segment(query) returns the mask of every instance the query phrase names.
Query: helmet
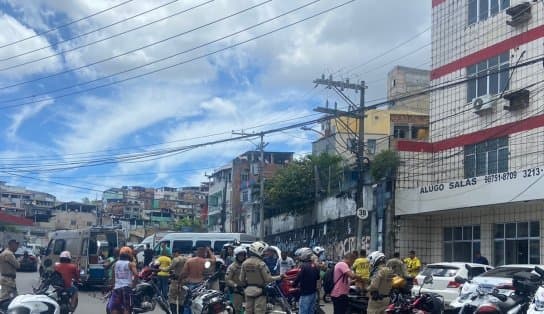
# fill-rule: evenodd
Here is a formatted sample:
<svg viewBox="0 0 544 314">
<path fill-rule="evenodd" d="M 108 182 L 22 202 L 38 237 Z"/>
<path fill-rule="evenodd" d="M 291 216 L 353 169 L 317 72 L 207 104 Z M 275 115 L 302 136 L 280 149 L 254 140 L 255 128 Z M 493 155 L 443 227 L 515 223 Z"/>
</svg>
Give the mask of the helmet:
<svg viewBox="0 0 544 314">
<path fill-rule="evenodd" d="M 125 246 L 126 247 L 122 247 L 119 252 L 119 255 L 128 255 L 128 256 L 132 255 L 132 251 L 129 247 Z"/>
<path fill-rule="evenodd" d="M 309 248 L 302 248 L 298 250 L 298 257 L 300 261 L 310 261 L 313 255 L 313 251 Z"/>
<path fill-rule="evenodd" d="M 234 249 L 234 256 L 237 256 L 239 254 L 247 254 L 247 250 L 243 247 L 241 246 L 239 246 Z"/>
<path fill-rule="evenodd" d="M 268 248 L 268 244 L 262 241 L 256 241 L 251 244 L 248 249 L 249 253 L 251 253 L 259 257 L 262 257 L 264 253 Z"/>
<path fill-rule="evenodd" d="M 385 256 L 382 252 L 376 251 L 374 252 L 372 252 L 368 257 L 369 263 L 371 268 L 376 266 L 379 262 L 381 262 L 385 261 Z"/>
<path fill-rule="evenodd" d="M 315 247 L 314 247 L 312 251 L 314 251 L 312 252 L 319 256 L 321 254 L 326 251 L 325 250 L 323 247 L 317 246 Z"/>
<path fill-rule="evenodd" d="M 300 258 L 303 251 L 304 253 L 307 250 L 313 251 L 309 248 L 307 247 L 303 247 L 298 249 L 294 252 L 294 257 L 296 258 Z"/>
<path fill-rule="evenodd" d="M 62 252 L 61 253 L 59 257 L 61 258 L 64 258 L 71 259 L 71 255 L 69 251 L 64 251 Z"/>
</svg>

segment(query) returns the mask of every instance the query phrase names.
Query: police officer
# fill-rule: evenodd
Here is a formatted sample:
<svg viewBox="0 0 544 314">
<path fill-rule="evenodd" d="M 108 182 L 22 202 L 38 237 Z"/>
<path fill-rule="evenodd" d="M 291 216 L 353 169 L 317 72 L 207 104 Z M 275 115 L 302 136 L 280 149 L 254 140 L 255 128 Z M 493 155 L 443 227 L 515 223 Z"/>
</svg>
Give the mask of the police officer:
<svg viewBox="0 0 544 314">
<path fill-rule="evenodd" d="M 236 314 L 241 313 L 242 307 L 244 300 L 243 284 L 240 280 L 240 275 L 242 267 L 243 262 L 245 261 L 247 252 L 245 248 L 239 246 L 234 249 L 234 254 L 233 252 L 235 258 L 233 263 L 231 263 L 226 272 L 225 282 L 231 291 L 234 309 Z"/>
<path fill-rule="evenodd" d="M 389 303 L 389 297 L 392 286 L 391 279 L 392 281 L 393 274 L 392 270 L 385 265 L 386 259 L 383 253 L 376 251 L 371 253 L 368 257 L 371 270 L 370 274 L 371 280 L 368 290 L 370 296 L 367 311 L 368 314 L 383 314 Z"/>
<path fill-rule="evenodd" d="M 181 279 L 181 274 L 187 258 L 181 255 L 179 251 L 175 251 L 173 260 L 169 268 L 169 272 L 173 272 L 173 276 L 171 278 L 168 297 L 172 314 L 181 314 L 184 312 L 182 307 L 185 301 L 185 292 Z"/>
<path fill-rule="evenodd" d="M 404 278 L 408 277 L 408 272 L 407 274 L 406 266 L 400 258 L 400 253 L 396 252 L 395 251 L 393 258 L 392 258 L 387 261 L 386 266 L 390 268 L 393 272 L 393 274 L 398 276 Z"/>
<path fill-rule="evenodd" d="M 261 241 L 258 241 L 251 244 L 248 249 L 249 258 L 243 262 L 240 274 L 240 281 L 245 287 L 244 291 L 246 303 L 245 314 L 258 314 L 265 313 L 266 307 L 266 297 L 263 290 L 268 283 L 281 279 L 285 276 L 282 275 L 278 276 L 272 276 L 267 266 L 263 260 L 263 256 L 269 245 Z"/>
<path fill-rule="evenodd" d="M 2 288 L 0 291 L 0 302 L 8 299 L 13 298 L 17 295 L 16 280 L 16 272 L 20 265 L 15 256 L 14 253 L 18 248 L 20 243 L 13 239 L 8 241 L 8 248 L 3 251 L 0 255 L 0 272 L 1 276 L 0 281 L 0 285 Z"/>
</svg>

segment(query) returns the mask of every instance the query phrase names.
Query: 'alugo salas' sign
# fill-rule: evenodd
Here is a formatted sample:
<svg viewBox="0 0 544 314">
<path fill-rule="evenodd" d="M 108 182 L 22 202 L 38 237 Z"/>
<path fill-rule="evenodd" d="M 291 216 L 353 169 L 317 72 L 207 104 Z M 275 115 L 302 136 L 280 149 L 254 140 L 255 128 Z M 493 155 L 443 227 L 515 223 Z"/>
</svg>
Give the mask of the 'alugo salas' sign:
<svg viewBox="0 0 544 314">
<path fill-rule="evenodd" d="M 396 195 L 396 212 L 400 215 L 468 207 L 538 199 L 544 199 L 544 180 L 541 180 L 544 175 L 544 166 L 531 168 L 464 179 L 424 186 L 413 189 L 397 190 Z"/>
</svg>

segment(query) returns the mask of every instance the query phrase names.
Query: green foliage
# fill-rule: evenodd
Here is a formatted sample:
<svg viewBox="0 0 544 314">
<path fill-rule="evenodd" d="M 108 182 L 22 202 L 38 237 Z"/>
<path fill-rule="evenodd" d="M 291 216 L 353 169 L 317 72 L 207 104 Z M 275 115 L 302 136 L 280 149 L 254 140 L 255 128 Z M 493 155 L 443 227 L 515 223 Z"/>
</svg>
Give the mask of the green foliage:
<svg viewBox="0 0 544 314">
<path fill-rule="evenodd" d="M 390 177 L 395 171 L 399 164 L 399 159 L 398 154 L 394 151 L 390 150 L 386 150 L 377 154 L 372 162 L 370 166 L 371 174 L 375 180 L 379 180 L 385 177 Z"/>
<path fill-rule="evenodd" d="M 316 200 L 316 193 L 318 198 L 322 198 L 337 191 L 342 177 L 342 158 L 336 155 L 323 154 L 316 156 L 307 156 L 301 159 L 291 162 L 287 167 L 280 169 L 272 179 L 268 180 L 265 186 L 265 197 L 268 216 L 275 214 L 288 212 L 291 213 L 303 213 L 312 209 Z"/>
<path fill-rule="evenodd" d="M 194 227 L 199 228 L 201 225 L 201 223 L 199 219 L 196 219 L 194 220 L 188 217 L 183 217 L 185 218 L 180 219 L 175 223 L 175 227 L 176 229 L 180 229 L 183 227 Z"/>
</svg>

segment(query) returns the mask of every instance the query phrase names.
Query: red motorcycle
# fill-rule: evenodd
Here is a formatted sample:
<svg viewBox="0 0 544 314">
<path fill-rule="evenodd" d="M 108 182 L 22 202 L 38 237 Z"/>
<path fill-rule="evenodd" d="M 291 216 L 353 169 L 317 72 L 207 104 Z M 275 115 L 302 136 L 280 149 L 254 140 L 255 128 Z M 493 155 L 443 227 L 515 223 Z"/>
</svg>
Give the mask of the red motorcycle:
<svg viewBox="0 0 544 314">
<path fill-rule="evenodd" d="M 424 278 L 423 283 L 420 287 L 418 295 L 412 298 L 402 294 L 398 294 L 392 301 L 393 301 L 387 308 L 385 312 L 395 314 L 407 314 L 411 313 L 424 314 L 439 314 L 444 312 L 444 306 L 443 297 L 434 293 L 421 293 L 421 288 L 426 284 L 431 284 L 433 280 L 433 276 L 428 276 Z"/>
</svg>

